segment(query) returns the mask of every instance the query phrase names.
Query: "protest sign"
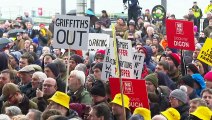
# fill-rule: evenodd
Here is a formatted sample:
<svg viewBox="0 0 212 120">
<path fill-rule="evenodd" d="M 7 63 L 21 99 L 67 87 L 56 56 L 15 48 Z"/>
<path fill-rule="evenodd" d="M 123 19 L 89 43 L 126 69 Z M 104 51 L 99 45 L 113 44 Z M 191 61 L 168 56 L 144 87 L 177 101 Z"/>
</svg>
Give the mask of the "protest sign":
<svg viewBox="0 0 212 120">
<path fill-rule="evenodd" d="M 134 73 L 134 64 L 132 58 L 133 57 L 132 54 L 132 47 L 131 42 L 130 40 L 126 40 L 118 39 L 118 43 L 117 43 L 119 59 L 119 65 L 121 69 L 120 72 L 122 78 L 135 78 Z M 110 43 L 111 41 L 110 46 L 110 57 L 111 61 L 110 59 L 112 65 L 111 69 L 111 73 L 115 78 L 116 74 L 115 74 L 118 69 L 116 67 L 116 63 L 115 59 L 116 57 L 114 53 L 114 42 L 111 38 Z"/>
<path fill-rule="evenodd" d="M 90 24 L 90 18 L 88 17 L 77 16 L 61 15 L 56 15 L 54 27 L 54 36 L 53 47 L 56 48 L 61 48 L 68 49 L 70 48 L 76 50 L 80 49 L 83 50 L 87 50 L 88 46 L 88 36 Z"/>
<path fill-rule="evenodd" d="M 170 19 L 166 20 L 166 29 L 168 44 L 169 47 L 172 48 L 186 50 L 195 50 L 194 34 L 193 27 L 193 22 L 187 21 L 177 20 L 173 20 Z"/>
<path fill-rule="evenodd" d="M 100 49 L 107 49 L 105 48 L 110 46 L 109 45 L 110 36 L 106 34 L 101 34 L 103 33 L 99 34 L 101 33 L 89 33 L 89 38 L 88 47 L 88 51 L 96 51 Z"/>
<path fill-rule="evenodd" d="M 212 66 L 212 39 L 211 38 L 207 38 L 207 39 L 204 44 L 197 58 L 199 60 L 211 66 Z"/>
<path fill-rule="evenodd" d="M 154 6 L 152 10 L 152 14 L 151 14 L 153 19 L 157 21 L 161 21 L 164 20 L 165 16 L 166 18 L 166 12 L 165 8 L 161 5 L 158 5 Z"/>
<path fill-rule="evenodd" d="M 108 80 L 109 77 L 112 77 L 111 72 L 112 63 L 111 65 L 112 59 L 110 59 L 110 48 L 106 48 L 104 59 L 103 65 L 102 69 L 101 80 Z"/>
<path fill-rule="evenodd" d="M 134 67 L 134 74 L 136 79 L 141 79 L 141 76 L 143 68 L 144 59 L 145 55 L 141 53 L 134 53 L 133 57 Z"/>
<path fill-rule="evenodd" d="M 149 109 L 148 97 L 147 92 L 145 80 L 131 79 L 122 79 L 123 87 L 123 93 L 129 97 L 130 99 L 130 107 L 132 108 L 131 111 L 138 107 L 143 107 Z M 111 93 L 112 99 L 118 93 L 120 93 L 120 85 L 119 78 L 109 78 L 110 90 L 111 88 Z"/>
</svg>

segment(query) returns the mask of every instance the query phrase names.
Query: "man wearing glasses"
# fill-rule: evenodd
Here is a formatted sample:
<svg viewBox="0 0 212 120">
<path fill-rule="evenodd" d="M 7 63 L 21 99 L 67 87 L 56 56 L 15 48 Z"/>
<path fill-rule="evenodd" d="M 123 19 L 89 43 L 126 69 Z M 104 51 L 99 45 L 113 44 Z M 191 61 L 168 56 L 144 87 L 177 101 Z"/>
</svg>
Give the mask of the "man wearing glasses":
<svg viewBox="0 0 212 120">
<path fill-rule="evenodd" d="M 27 114 L 29 109 L 37 109 L 37 104 L 33 102 L 30 100 L 29 99 L 26 95 L 22 94 L 20 90 L 17 85 L 16 85 L 13 83 L 8 83 L 6 84 L 5 84 L 2 90 L 2 94 L 0 98 L 2 100 L 6 101 L 3 105 L 2 109 L 2 113 L 5 113 L 5 108 L 11 106 L 18 106 L 21 110 L 23 114 Z"/>
</svg>

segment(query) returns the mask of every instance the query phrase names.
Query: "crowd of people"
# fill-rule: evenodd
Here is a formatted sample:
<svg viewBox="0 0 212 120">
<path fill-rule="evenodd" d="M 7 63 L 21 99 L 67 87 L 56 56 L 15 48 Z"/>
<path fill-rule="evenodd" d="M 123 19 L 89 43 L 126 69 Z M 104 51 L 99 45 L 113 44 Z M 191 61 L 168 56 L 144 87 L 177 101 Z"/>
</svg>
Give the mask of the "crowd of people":
<svg viewBox="0 0 212 120">
<path fill-rule="evenodd" d="M 195 51 L 183 51 L 186 68 L 182 69 L 181 55 L 180 51 L 169 47 L 166 34 L 166 27 L 164 21 L 153 21 L 150 10 L 146 9 L 144 14 L 138 17 L 137 20 L 129 20 L 128 24 L 124 18 L 118 18 L 115 24 L 116 36 L 126 40 L 131 40 L 133 49 L 133 52 L 143 53 L 145 56 L 141 79 L 145 80 L 146 84 L 149 104 L 150 108 L 148 109 L 141 106 L 132 111 L 130 104 L 130 98 L 126 95 L 116 94 L 114 98 L 111 97 L 110 81 L 102 81 L 101 76 L 105 52 L 104 48 L 95 52 L 87 52 L 84 56 L 82 50 L 71 50 L 69 59 L 69 52 L 60 48 L 54 48 L 53 45 L 54 26 L 55 16 L 52 16 L 52 21 L 47 29 L 46 24 L 39 24 L 39 30 L 33 28 L 33 20 L 26 11 L 24 17 L 19 16 L 14 20 L 8 20 L 0 24 L 0 42 L 2 46 L 0 50 L 0 109 L 0 120 L 152 120 L 212 120 L 212 67 L 198 60 L 197 57 L 206 39 L 212 36 L 212 18 L 211 14 L 212 6 L 212 0 L 209 4 L 204 12 L 208 17 L 204 19 L 203 26 L 203 30 L 200 29 L 200 20 L 203 14 L 195 1 L 193 5 L 183 17 L 187 21 L 192 21 L 194 24 L 193 32 L 194 31 Z M 102 33 L 102 30 L 111 26 L 111 22 L 106 10 L 103 10 L 101 18 L 91 21 L 90 33 Z M 87 13 L 93 20 L 94 14 L 90 8 Z M 176 19 L 174 14 L 168 15 L 165 19 Z M 6 38 L 9 42 L 2 44 L 1 43 Z M 183 71 L 186 71 L 187 75 L 182 75 Z M 122 106 L 122 98 L 123 96 L 124 106 Z"/>
</svg>

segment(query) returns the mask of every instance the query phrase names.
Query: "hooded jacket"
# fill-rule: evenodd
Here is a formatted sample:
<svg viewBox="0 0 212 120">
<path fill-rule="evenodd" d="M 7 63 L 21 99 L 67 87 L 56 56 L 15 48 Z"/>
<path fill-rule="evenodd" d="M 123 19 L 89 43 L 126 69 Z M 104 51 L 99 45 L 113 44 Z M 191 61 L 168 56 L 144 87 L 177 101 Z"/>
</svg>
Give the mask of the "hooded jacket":
<svg viewBox="0 0 212 120">
<path fill-rule="evenodd" d="M 198 73 L 194 74 L 193 73 L 192 77 L 195 81 L 200 87 L 199 89 L 195 89 L 198 96 L 200 96 L 200 95 L 203 89 L 204 90 L 206 87 L 206 85 L 203 77 Z"/>
<path fill-rule="evenodd" d="M 158 85 L 163 85 L 169 87 L 169 89 L 173 90 L 177 89 L 177 87 L 175 83 L 175 82 L 172 81 L 168 76 L 169 75 L 167 75 L 162 72 L 157 72 L 158 77 L 159 81 L 158 80 Z"/>
</svg>

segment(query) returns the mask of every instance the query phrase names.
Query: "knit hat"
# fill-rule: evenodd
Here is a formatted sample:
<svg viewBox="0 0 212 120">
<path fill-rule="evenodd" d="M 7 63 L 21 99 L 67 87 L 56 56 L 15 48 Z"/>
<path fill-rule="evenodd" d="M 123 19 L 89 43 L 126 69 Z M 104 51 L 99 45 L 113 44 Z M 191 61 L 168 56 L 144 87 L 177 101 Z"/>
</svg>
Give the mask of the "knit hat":
<svg viewBox="0 0 212 120">
<path fill-rule="evenodd" d="M 187 75 L 183 76 L 180 80 L 181 80 L 180 83 L 182 83 L 184 85 L 190 86 L 192 89 L 194 86 L 194 80 L 191 75 Z"/>
<path fill-rule="evenodd" d="M 142 49 L 144 52 L 145 56 L 147 56 L 147 49 L 144 47 L 139 48 Z"/>
<path fill-rule="evenodd" d="M 44 67 L 48 67 L 52 72 L 55 76 L 56 77 L 58 77 L 59 73 L 60 73 L 58 68 L 56 64 L 54 63 L 50 63 L 48 64 Z"/>
<path fill-rule="evenodd" d="M 22 56 L 21 52 L 17 51 L 13 51 L 15 52 L 11 52 L 10 55 L 14 58 L 17 63 L 19 63 L 20 57 Z"/>
<path fill-rule="evenodd" d="M 203 77 L 198 73 L 194 74 L 192 74 L 192 77 L 195 81 L 197 83 L 200 85 L 201 89 L 205 89 L 206 87 L 206 85 Z"/>
<path fill-rule="evenodd" d="M 179 55 L 175 53 L 171 53 L 170 55 L 169 53 L 167 57 L 170 57 L 174 63 L 176 67 L 178 67 L 181 61 L 180 60 L 180 56 Z"/>
<path fill-rule="evenodd" d="M 39 44 L 39 42 L 38 37 L 34 37 L 32 40 L 33 43 Z"/>
<path fill-rule="evenodd" d="M 190 69 L 194 74 L 197 73 L 199 73 L 198 69 L 194 64 L 190 63 L 186 66 L 186 67 Z"/>
<path fill-rule="evenodd" d="M 193 113 L 190 114 L 193 115 L 197 117 L 202 120 L 210 120 L 212 115 L 212 111 L 207 107 L 203 106 L 199 106 Z"/>
<path fill-rule="evenodd" d="M 205 80 L 207 81 L 211 81 L 212 83 L 212 71 L 208 72 L 207 72 L 204 77 Z"/>
<path fill-rule="evenodd" d="M 150 120 L 151 118 L 151 113 L 149 109 L 139 107 L 134 110 L 133 115 L 139 114 L 140 115 L 144 117 L 144 120 Z"/>
<path fill-rule="evenodd" d="M 100 49 L 96 52 L 95 57 L 96 58 L 103 58 L 104 60 L 105 50 Z"/>
<path fill-rule="evenodd" d="M 2 100 L 6 101 L 10 95 L 14 95 L 16 92 L 20 92 L 20 90 L 16 84 L 12 83 L 8 83 L 4 85 L 2 89 L 2 94 L 0 98 L 1 102 Z"/>
<path fill-rule="evenodd" d="M 105 87 L 103 82 L 99 80 L 98 80 L 96 81 L 95 81 L 90 91 L 91 95 L 95 95 L 105 97 L 106 96 L 106 92 Z"/>
<path fill-rule="evenodd" d="M 83 117 L 84 114 L 83 113 L 86 108 L 86 105 L 82 103 L 70 103 L 69 107 L 71 107 L 69 108 L 77 112 L 80 117 Z"/>
<path fill-rule="evenodd" d="M 170 108 L 165 111 L 164 111 L 160 113 L 168 119 L 166 120 L 180 120 L 181 117 L 179 112 L 175 109 L 174 108 Z"/>
<path fill-rule="evenodd" d="M 184 103 L 187 103 L 187 92 L 186 94 L 187 90 L 185 86 L 181 86 L 180 89 L 176 89 L 171 92 L 169 97 L 173 97 Z"/>
<path fill-rule="evenodd" d="M 96 63 L 92 68 L 93 70 L 97 68 L 101 70 L 102 72 L 103 63 L 99 62 L 101 63 Z"/>
<path fill-rule="evenodd" d="M 157 89 L 158 85 L 158 78 L 157 78 L 155 73 L 154 73 L 147 75 L 144 79 L 147 81 L 153 82 L 152 83 Z"/>
<path fill-rule="evenodd" d="M 76 54 L 73 54 L 70 58 L 70 60 L 72 60 L 76 62 L 76 64 L 83 63 L 83 61 L 82 57 Z"/>
</svg>

